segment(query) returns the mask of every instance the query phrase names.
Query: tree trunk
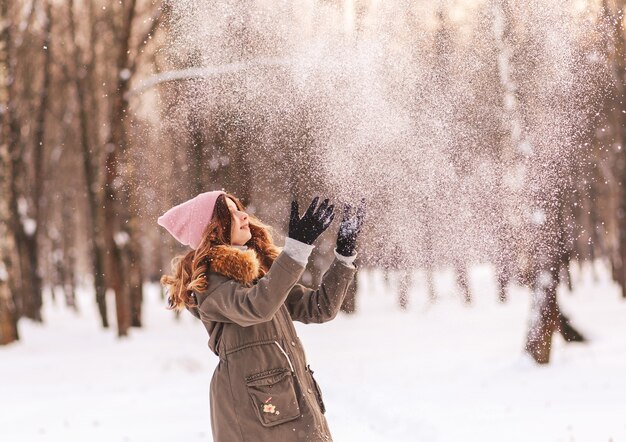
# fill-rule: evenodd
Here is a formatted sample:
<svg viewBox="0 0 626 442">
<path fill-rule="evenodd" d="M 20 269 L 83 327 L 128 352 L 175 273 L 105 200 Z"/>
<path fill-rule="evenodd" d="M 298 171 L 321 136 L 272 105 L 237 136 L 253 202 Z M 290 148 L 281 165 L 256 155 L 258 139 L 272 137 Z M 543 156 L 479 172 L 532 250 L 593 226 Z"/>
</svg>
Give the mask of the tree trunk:
<svg viewBox="0 0 626 442">
<path fill-rule="evenodd" d="M 399 305 L 402 310 L 406 310 L 408 307 L 408 293 L 410 288 L 412 284 L 412 278 L 411 271 L 406 268 L 399 269 L 400 278 L 398 282 L 398 287 L 397 289 Z"/>
<path fill-rule="evenodd" d="M 17 113 L 16 105 L 18 101 L 15 88 L 15 81 L 5 83 L 7 102 L 7 108 L 4 114 L 6 128 L 5 132 L 7 143 L 11 174 L 8 191 L 9 209 L 9 228 L 15 244 L 15 263 L 20 276 L 14 280 L 14 297 L 17 301 L 16 306 L 19 316 L 25 316 L 36 321 L 41 321 L 41 293 L 37 288 L 37 269 L 31 266 L 31 260 L 28 253 L 29 248 L 27 244 L 28 236 L 19 207 L 19 201 L 25 196 L 23 191 L 24 169 L 24 141 L 21 134 L 22 129 Z M 16 26 L 5 26 L 3 37 L 6 57 L 5 66 L 5 78 L 14 80 L 17 57 L 12 32 L 16 30 Z M 8 20 L 8 9 L 3 1 Z"/>
<path fill-rule="evenodd" d="M 89 125 L 88 102 L 87 98 L 89 89 L 86 83 L 86 79 L 77 71 L 73 76 L 78 99 L 80 143 L 82 154 L 83 171 L 85 179 L 85 188 L 87 192 L 87 200 L 89 211 L 89 222 L 88 227 L 91 249 L 90 253 L 96 298 L 98 310 L 103 328 L 108 328 L 109 324 L 106 303 L 106 287 L 104 263 L 104 246 L 101 241 L 102 231 L 101 225 L 103 216 L 101 197 L 96 191 L 98 184 L 98 178 L 93 158 L 95 146 L 90 140 L 91 129 Z M 72 55 L 76 69 L 83 65 L 82 61 L 81 52 L 76 39 L 76 26 L 73 0 L 69 0 L 69 20 L 71 40 L 73 46 Z M 87 69 L 87 75 L 92 75 L 95 64 L 95 58 L 94 47 L 90 47 L 91 55 Z M 91 10 L 89 16 L 92 26 L 94 19 Z"/>
<path fill-rule="evenodd" d="M 423 223 L 424 229 L 424 243 L 423 248 L 425 260 L 425 271 L 428 299 L 430 303 L 435 303 L 437 300 L 437 295 L 435 287 L 434 276 L 435 268 L 434 247 L 432 239 L 434 235 L 430 215 L 432 209 L 430 202 L 426 199 L 425 206 L 425 218 Z"/>
<path fill-rule="evenodd" d="M 0 278 L 0 345 L 5 345 L 13 342 L 18 339 L 17 330 L 17 322 L 15 319 L 15 309 L 11 297 L 8 282 L 4 279 Z M 2 272 L 5 269 L 1 269 Z"/>
<path fill-rule="evenodd" d="M 78 306 L 76 301 L 75 278 L 75 267 L 76 263 L 75 250 L 75 236 L 73 233 L 76 229 L 75 222 L 68 195 L 65 194 L 62 212 L 63 222 L 63 230 L 61 234 L 63 257 L 61 264 L 62 273 L 61 278 L 66 305 L 78 312 Z"/>
<path fill-rule="evenodd" d="M 130 220 L 130 213 L 123 203 L 128 200 L 120 181 L 122 176 L 118 170 L 119 161 L 127 146 L 127 141 L 125 133 L 125 125 L 129 107 L 128 96 L 129 82 L 131 77 L 129 69 L 129 63 L 130 41 L 134 16 L 136 8 L 136 0 L 132 0 L 127 4 L 122 4 L 123 18 L 117 60 L 117 85 L 113 102 L 111 117 L 109 122 L 110 132 L 106 148 L 105 173 L 105 230 L 106 250 L 109 261 L 108 278 L 115 293 L 118 336 L 122 337 L 128 335 L 128 330 L 131 324 L 131 285 L 129 268 L 131 261 L 129 254 L 132 230 L 128 231 L 125 227 Z"/>
<path fill-rule="evenodd" d="M 141 265 L 141 249 L 139 239 L 139 233 L 138 220 L 136 216 L 132 216 L 129 223 L 130 240 L 128 249 L 129 269 L 130 298 L 131 318 L 131 327 L 142 327 L 142 322 L 143 283 L 143 273 Z M 130 206 L 134 206 L 133 202 L 134 198 L 134 191 L 129 189 Z"/>
<path fill-rule="evenodd" d="M 9 137 L 9 130 L 7 118 L 7 112 L 0 112 L 0 345 L 6 345 L 18 339 L 18 333 L 17 326 L 18 314 L 11 289 L 13 285 L 12 259 L 15 254 L 13 241 L 9 229 L 10 214 L 7 196 L 9 192 L 9 183 L 12 179 L 12 173 L 7 141 Z M 0 61 L 3 71 L 8 75 L 12 70 L 9 50 L 10 46 L 10 26 L 5 26 L 0 32 Z M 0 5 L 0 23 L 10 23 L 8 2 L 2 1 Z M 6 78 L 1 78 L 2 92 L 0 96 L 8 96 L 8 90 L 12 86 L 7 83 Z"/>
<path fill-rule="evenodd" d="M 458 261 L 455 266 L 456 278 L 457 286 L 460 290 L 464 303 L 468 305 L 471 304 L 471 293 L 469 285 L 469 278 L 466 266 L 462 262 Z"/>
<path fill-rule="evenodd" d="M 498 246 L 495 262 L 498 282 L 498 299 L 502 304 L 507 301 L 506 287 L 515 271 L 515 253 L 510 249 L 513 235 L 512 227 L 506 220 L 504 215 L 506 211 L 505 203 L 507 199 L 505 179 L 507 174 L 506 167 L 511 167 L 519 161 L 521 146 L 525 140 L 526 134 L 518 128 L 524 127 L 523 120 L 516 94 L 518 87 L 513 76 L 514 72 L 514 53 L 511 33 L 514 27 L 509 1 L 495 1 L 492 5 L 492 11 L 494 16 L 493 29 L 494 42 L 497 50 L 496 64 L 500 83 L 499 87 L 502 99 L 502 118 L 500 123 L 501 135 L 496 137 L 499 149 L 496 155 L 497 161 L 497 189 L 498 196 L 495 200 L 494 212 L 500 215 L 503 223 L 496 233 L 496 238 Z"/>
<path fill-rule="evenodd" d="M 23 162 L 24 145 L 25 141 L 21 139 L 14 147 L 13 153 L 14 169 L 22 172 L 19 177 L 14 176 L 12 189 L 14 225 L 17 231 L 16 237 L 22 270 L 22 281 L 26 284 L 27 288 L 24 305 L 24 315 L 38 322 L 42 321 L 41 313 L 42 301 L 42 280 L 39 268 L 39 233 L 42 221 L 41 216 L 42 191 L 44 182 L 44 164 L 43 160 L 45 136 L 46 117 L 48 109 L 48 98 L 51 70 L 51 31 L 52 21 L 50 4 L 46 4 L 46 25 L 44 31 L 44 42 L 43 78 L 39 96 L 38 111 L 35 119 L 34 140 L 33 150 L 35 167 L 33 192 L 30 196 L 26 194 L 24 183 L 20 187 L 17 183 L 18 179 L 25 180 L 26 172 Z M 34 228 L 28 227 L 22 222 L 18 205 L 20 199 L 26 201 L 31 200 Z M 28 216 L 28 211 L 25 212 L 24 216 Z"/>
<path fill-rule="evenodd" d="M 205 150 L 207 142 L 201 126 L 202 123 L 192 114 L 189 119 L 189 125 L 191 129 L 191 143 L 188 147 L 188 151 L 189 161 L 188 165 L 189 169 L 189 178 L 190 188 L 193 194 L 187 196 L 192 197 L 210 189 L 205 189 L 205 176 L 208 174 L 206 169 L 209 165 L 205 158 Z M 218 156 L 217 149 L 214 150 Z"/>
<path fill-rule="evenodd" d="M 537 251 L 534 255 L 532 278 L 532 300 L 530 325 L 527 337 L 525 349 L 538 364 L 549 364 L 553 334 L 560 326 L 560 313 L 557 302 L 557 289 L 559 281 L 559 266 L 560 262 L 558 250 L 558 242 L 554 219 L 549 219 L 555 215 L 547 212 L 544 224 L 539 228 L 542 232 L 541 239 L 537 245 Z M 545 203 L 544 207 L 549 205 Z"/>
<path fill-rule="evenodd" d="M 537 275 L 533 289 L 532 317 L 529 331 L 527 337 L 525 349 L 538 364 L 545 364 L 549 363 L 551 350 L 552 337 L 559 324 L 559 312 L 556 300 L 556 275 L 544 271 L 541 274 Z"/>
<path fill-rule="evenodd" d="M 603 245 L 604 243 L 598 231 L 599 223 L 597 219 L 597 197 L 594 183 L 592 182 L 589 186 L 589 196 L 585 199 L 588 203 L 586 206 L 590 222 L 590 231 L 591 241 L 588 242 L 589 251 L 589 255 L 591 262 L 595 261 L 598 254 L 597 249 L 603 250 Z M 605 250 L 601 253 L 604 254 Z"/>
<path fill-rule="evenodd" d="M 502 303 L 506 302 L 508 298 L 506 289 L 508 284 L 510 280 L 510 272 L 509 267 L 503 264 L 499 264 L 501 265 L 496 265 L 497 279 L 498 301 Z"/>
<path fill-rule="evenodd" d="M 27 284 L 30 289 L 32 296 L 28 298 L 30 302 L 25 309 L 25 316 L 26 316 L 38 322 L 44 321 L 41 315 L 42 301 L 42 280 L 39 269 L 38 249 L 36 235 L 36 231 L 31 234 L 20 235 L 21 242 L 20 246 L 22 251 L 20 258 L 22 259 L 22 268 L 30 273 L 23 274 L 23 278 L 28 280 Z"/>
<path fill-rule="evenodd" d="M 11 265 L 10 261 L 12 254 L 13 244 L 9 235 L 6 222 L 8 215 L 8 207 L 4 198 L 0 198 L 0 345 L 5 345 L 18 340 L 18 314 L 11 292 Z M 6 156 L 6 145 L 0 145 L 0 189 L 6 188 L 7 169 L 5 160 Z"/>
<path fill-rule="evenodd" d="M 8 202 L 6 198 L 8 185 L 11 175 L 9 167 L 7 146 L 4 142 L 0 142 L 0 345 L 6 345 L 18 339 L 17 325 L 18 317 L 16 306 L 11 291 L 11 282 L 10 280 L 13 276 L 11 270 L 11 260 L 14 254 L 12 238 L 7 227 L 9 217 Z M 4 118 L 0 127 L 0 134 L 4 134 Z M 5 10 L 2 10 L 1 18 L 5 17 Z"/>
<path fill-rule="evenodd" d="M 545 189 L 540 206 L 545 216 L 543 224 L 539 226 L 533 264 L 531 320 L 526 342 L 525 349 L 538 364 L 547 364 L 550 360 L 551 345 L 554 332 L 560 332 L 567 342 L 583 342 L 584 338 L 572 325 L 567 317 L 560 312 L 557 300 L 557 291 L 559 280 L 564 229 L 563 216 L 564 205 L 563 201 L 564 195 L 563 189 Z"/>
<path fill-rule="evenodd" d="M 616 265 L 617 275 L 616 281 L 621 285 L 622 295 L 626 299 L 626 191 L 625 187 L 626 181 L 626 56 L 626 40 L 623 24 L 623 18 L 624 6 L 623 2 L 615 0 L 605 0 L 603 6 L 611 24 L 613 32 L 608 38 L 609 65 L 612 75 L 614 89 L 611 102 L 607 110 L 613 129 L 613 144 L 620 147 L 616 153 L 616 172 L 618 184 L 619 206 L 616 214 L 619 231 L 618 246 L 618 257 Z"/>
</svg>

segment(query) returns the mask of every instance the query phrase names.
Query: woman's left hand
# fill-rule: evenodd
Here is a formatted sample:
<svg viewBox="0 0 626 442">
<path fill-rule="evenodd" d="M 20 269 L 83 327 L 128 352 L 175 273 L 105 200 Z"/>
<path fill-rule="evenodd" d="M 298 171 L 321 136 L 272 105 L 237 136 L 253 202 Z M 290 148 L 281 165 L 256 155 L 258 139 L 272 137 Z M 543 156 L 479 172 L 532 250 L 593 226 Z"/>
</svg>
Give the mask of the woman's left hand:
<svg viewBox="0 0 626 442">
<path fill-rule="evenodd" d="M 343 256 L 351 256 L 355 254 L 356 242 L 358 234 L 360 233 L 365 215 L 366 209 L 365 199 L 362 199 L 356 211 L 356 215 L 351 215 L 352 206 L 349 204 L 345 204 L 343 218 L 340 224 L 337 239 L 337 252 Z"/>
</svg>

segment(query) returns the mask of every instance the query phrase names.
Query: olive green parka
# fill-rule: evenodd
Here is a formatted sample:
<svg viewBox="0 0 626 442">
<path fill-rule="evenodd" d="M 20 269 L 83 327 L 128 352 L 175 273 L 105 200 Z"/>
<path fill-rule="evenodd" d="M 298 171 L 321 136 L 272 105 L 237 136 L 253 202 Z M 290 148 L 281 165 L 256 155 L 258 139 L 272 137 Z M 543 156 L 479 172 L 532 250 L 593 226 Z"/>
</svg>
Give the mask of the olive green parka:
<svg viewBox="0 0 626 442">
<path fill-rule="evenodd" d="M 320 389 L 306 360 L 305 354 L 292 321 L 307 323 L 322 323 L 335 318 L 357 269 L 335 259 L 315 291 L 298 284 L 305 267 L 283 251 L 278 256 L 267 273 L 261 277 L 259 261 L 254 249 L 241 250 L 231 246 L 216 246 L 211 251 L 207 290 L 195 293 L 198 307 L 188 307 L 191 313 L 202 321 L 209 334 L 209 347 L 220 359 L 211 381 L 210 394 L 211 422 L 214 442 L 251 442 L 332 441 L 324 414 L 325 410 Z"/>
</svg>

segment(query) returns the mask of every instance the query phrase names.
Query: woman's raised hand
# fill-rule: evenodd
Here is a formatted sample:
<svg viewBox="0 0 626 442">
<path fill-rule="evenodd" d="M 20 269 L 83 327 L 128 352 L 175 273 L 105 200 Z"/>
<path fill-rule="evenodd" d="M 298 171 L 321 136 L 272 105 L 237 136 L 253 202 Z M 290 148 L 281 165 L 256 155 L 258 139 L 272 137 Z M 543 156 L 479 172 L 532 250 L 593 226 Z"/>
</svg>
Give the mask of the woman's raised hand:
<svg viewBox="0 0 626 442">
<path fill-rule="evenodd" d="M 357 237 L 361 229 L 365 215 L 366 209 L 365 199 L 362 199 L 356 211 L 356 215 L 351 215 L 351 205 L 345 203 L 343 218 L 340 225 L 337 238 L 337 251 L 340 255 L 348 257 L 354 255 L 356 246 Z"/>
<path fill-rule="evenodd" d="M 291 205 L 291 212 L 288 236 L 291 238 L 304 243 L 310 245 L 326 230 L 331 223 L 334 217 L 334 205 L 329 205 L 329 200 L 325 199 L 316 209 L 319 197 L 315 197 L 301 219 L 299 216 L 299 208 L 298 203 L 295 199 Z"/>
</svg>

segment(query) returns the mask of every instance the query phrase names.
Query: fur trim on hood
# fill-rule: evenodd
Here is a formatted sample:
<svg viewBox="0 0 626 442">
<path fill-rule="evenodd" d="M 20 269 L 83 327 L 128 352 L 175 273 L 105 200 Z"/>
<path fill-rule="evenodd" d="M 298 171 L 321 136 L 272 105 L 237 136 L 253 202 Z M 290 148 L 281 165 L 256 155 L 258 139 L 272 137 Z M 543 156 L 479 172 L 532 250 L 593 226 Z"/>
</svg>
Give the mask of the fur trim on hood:
<svg viewBox="0 0 626 442">
<path fill-rule="evenodd" d="M 257 279 L 264 275 L 258 256 L 254 249 L 250 248 L 243 250 L 236 247 L 224 245 L 220 245 L 211 248 L 208 255 L 209 265 L 209 271 L 217 273 L 227 277 L 245 285 L 250 285 Z"/>
</svg>

